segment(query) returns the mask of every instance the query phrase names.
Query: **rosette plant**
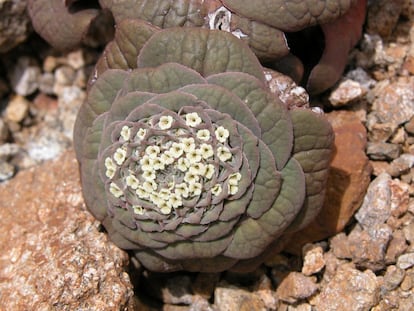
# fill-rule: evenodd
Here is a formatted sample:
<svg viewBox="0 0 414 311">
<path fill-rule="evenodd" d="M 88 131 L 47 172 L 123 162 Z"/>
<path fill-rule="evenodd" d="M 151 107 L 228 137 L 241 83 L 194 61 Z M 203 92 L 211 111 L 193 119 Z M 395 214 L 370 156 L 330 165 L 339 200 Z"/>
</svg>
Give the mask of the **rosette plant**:
<svg viewBox="0 0 414 311">
<path fill-rule="evenodd" d="M 102 222 L 112 240 L 120 247 L 129 250 L 148 270 L 164 272 L 180 270 L 213 272 L 231 269 L 239 271 L 253 270 L 276 248 L 288 233 L 300 229 L 316 216 L 322 204 L 332 148 L 333 134 L 330 126 L 323 116 L 306 109 L 289 110 L 268 90 L 261 65 L 246 44 L 227 32 L 197 28 L 172 28 L 160 30 L 146 23 L 134 20 L 120 23 L 114 41 L 108 45 L 96 67 L 86 101 L 80 109 L 75 127 L 74 138 L 76 154 L 79 161 L 84 198 L 89 209 L 96 218 Z"/>
</svg>

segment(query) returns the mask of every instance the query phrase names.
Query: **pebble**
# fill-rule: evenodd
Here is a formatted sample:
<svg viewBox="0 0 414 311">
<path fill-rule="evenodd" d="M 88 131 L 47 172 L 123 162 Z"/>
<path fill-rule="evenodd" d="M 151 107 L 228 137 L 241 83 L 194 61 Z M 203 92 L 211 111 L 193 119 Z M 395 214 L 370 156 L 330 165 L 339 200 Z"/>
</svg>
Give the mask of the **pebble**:
<svg viewBox="0 0 414 311">
<path fill-rule="evenodd" d="M 403 77 L 394 82 L 388 83 L 389 82 L 380 83 L 374 88 L 376 97 L 372 102 L 372 111 L 381 123 L 389 123 L 399 125 L 408 122 L 414 114 L 414 77 L 407 78 Z"/>
<path fill-rule="evenodd" d="M 30 95 L 34 93 L 38 89 L 40 76 L 41 76 L 41 71 L 35 60 L 33 58 L 25 57 L 20 57 L 15 65 L 12 69 L 10 73 L 10 82 L 13 89 L 17 94 L 24 96 Z"/>
<path fill-rule="evenodd" d="M 47 72 L 46 72 L 42 74 L 39 81 L 39 90 L 44 93 L 49 95 L 54 94 L 55 77 L 54 74 Z"/>
<path fill-rule="evenodd" d="M 315 310 L 332 311 L 344 310 L 361 311 L 366 311 L 377 304 L 379 296 L 379 285 L 375 274 L 369 270 L 362 272 L 354 268 L 349 264 L 345 264 L 338 267 L 332 279 L 321 290 L 320 294 L 311 299 L 310 303 L 316 307 Z"/>
<path fill-rule="evenodd" d="M 391 214 L 391 189 L 390 185 L 391 181 L 391 176 L 386 173 L 382 173 L 377 177 L 373 180 L 369 186 L 362 205 L 355 215 L 355 217 L 362 226 L 367 229 L 374 227 L 376 225 L 385 223 Z"/>
<path fill-rule="evenodd" d="M 308 244 L 303 247 L 303 261 L 302 273 L 307 276 L 309 276 L 319 272 L 325 267 L 325 261 L 323 255 L 323 251 L 322 247 L 317 245 L 312 244 Z"/>
<path fill-rule="evenodd" d="M 414 154 L 402 154 L 397 158 L 395 159 L 390 163 L 389 172 L 392 177 L 397 177 L 410 171 L 410 170 L 414 165 Z"/>
<path fill-rule="evenodd" d="M 297 302 L 297 301 L 305 299 L 311 296 L 318 290 L 318 286 L 315 281 L 315 278 L 306 276 L 298 272 L 292 272 L 288 273 L 287 277 L 282 280 L 277 289 L 276 294 L 279 299 L 285 302 L 292 304 Z"/>
<path fill-rule="evenodd" d="M 394 265 L 391 265 L 387 267 L 386 272 L 384 276 L 384 282 L 383 286 L 386 291 L 391 291 L 398 287 L 400 285 L 404 278 L 405 274 L 405 270 L 402 269 Z"/>
<path fill-rule="evenodd" d="M 366 152 L 370 158 L 370 159 L 375 160 L 390 160 L 395 159 L 399 157 L 401 153 L 401 146 L 397 144 L 388 143 L 382 142 L 368 142 Z"/>
<path fill-rule="evenodd" d="M 217 311 L 241 310 L 258 311 L 265 311 L 266 307 L 265 303 L 255 294 L 243 289 L 230 286 L 225 287 L 217 287 L 214 294 L 214 302 Z"/>
<path fill-rule="evenodd" d="M 402 255 L 398 257 L 397 264 L 397 266 L 401 269 L 407 269 L 412 267 L 413 265 L 414 267 L 414 253 L 405 253 L 407 254 L 402 254 Z"/>
<path fill-rule="evenodd" d="M 385 257 L 385 260 L 387 264 L 395 264 L 397 260 L 397 258 L 407 250 L 408 244 L 407 246 L 406 239 L 402 231 L 397 229 L 393 233 L 392 239 L 391 240 L 388 245 Z"/>
<path fill-rule="evenodd" d="M 335 107 L 341 107 L 350 104 L 365 95 L 367 91 L 359 82 L 349 79 L 345 79 L 344 81 L 340 82 L 338 86 L 332 91 L 329 97 L 330 104 Z"/>
<path fill-rule="evenodd" d="M 5 116 L 6 120 L 18 123 L 22 122 L 24 118 L 28 115 L 30 102 L 20 95 L 15 95 L 9 102 L 6 108 L 5 112 Z"/>
</svg>

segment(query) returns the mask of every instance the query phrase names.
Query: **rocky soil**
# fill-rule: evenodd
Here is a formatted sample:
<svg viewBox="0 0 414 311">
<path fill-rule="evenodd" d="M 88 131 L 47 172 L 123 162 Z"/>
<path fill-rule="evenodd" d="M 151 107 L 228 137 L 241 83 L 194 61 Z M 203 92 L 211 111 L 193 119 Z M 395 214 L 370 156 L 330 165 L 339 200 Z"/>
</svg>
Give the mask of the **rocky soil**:
<svg viewBox="0 0 414 311">
<path fill-rule="evenodd" d="M 155 310 L 176 311 L 199 310 L 287 310 L 292 311 L 321 310 L 414 310 L 414 4 L 411 0 L 371 1 L 363 37 L 349 57 L 349 64 L 341 81 L 329 92 L 311 100 L 312 105 L 323 107 L 336 132 L 336 154 L 333 160 L 326 201 L 322 213 L 310 227 L 292 237 L 285 251 L 271 259 L 255 272 L 243 275 L 228 272 L 220 274 L 197 274 L 193 273 L 155 274 L 143 269 L 133 270 L 127 254 L 109 241 L 98 222 L 87 212 L 81 195 L 77 165 L 72 148 L 72 129 L 77 110 L 84 99 L 87 78 L 101 50 L 88 47 L 64 54 L 52 49 L 32 32 L 22 9 L 26 1 L 4 0 L 0 4 L 0 28 L 0 81 L 0 310 Z"/>
</svg>

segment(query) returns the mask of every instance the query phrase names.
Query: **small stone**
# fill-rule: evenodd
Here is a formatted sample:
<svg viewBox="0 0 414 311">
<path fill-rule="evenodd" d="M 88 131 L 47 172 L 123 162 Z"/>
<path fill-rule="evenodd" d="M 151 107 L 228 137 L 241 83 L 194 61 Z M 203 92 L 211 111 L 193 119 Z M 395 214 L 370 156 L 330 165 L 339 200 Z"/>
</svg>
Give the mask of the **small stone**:
<svg viewBox="0 0 414 311">
<path fill-rule="evenodd" d="M 398 257 L 397 264 L 397 266 L 401 269 L 407 269 L 412 267 L 413 265 L 414 267 L 414 253 L 405 253 L 407 254 L 402 254 L 402 255 Z"/>
<path fill-rule="evenodd" d="M 77 70 L 85 66 L 85 61 L 82 50 L 76 50 L 67 54 L 67 64 L 73 68 L 73 69 Z"/>
<path fill-rule="evenodd" d="M 405 142 L 407 138 L 407 134 L 404 129 L 403 127 L 399 127 L 393 135 L 390 141 L 391 143 L 395 144 L 399 144 L 403 145 Z"/>
<path fill-rule="evenodd" d="M 405 214 L 407 212 L 409 203 L 409 193 L 410 185 L 398 179 L 394 179 L 390 182 L 391 196 L 391 215 L 398 218 Z"/>
<path fill-rule="evenodd" d="M 266 309 L 264 302 L 256 295 L 243 289 L 232 287 L 222 287 L 220 286 L 216 288 L 214 296 L 214 305 L 217 311 L 241 310 L 258 311 L 265 311 Z"/>
<path fill-rule="evenodd" d="M 366 230 L 361 230 L 357 227 L 354 228 L 348 237 L 350 251 L 352 256 L 353 262 L 359 267 L 370 269 L 374 271 L 382 270 L 385 266 L 385 257 L 388 244 L 392 236 L 392 230 L 387 224 L 378 224 Z"/>
<path fill-rule="evenodd" d="M 341 82 L 340 82 L 338 86 L 332 91 L 329 97 L 330 104 L 335 107 L 339 107 L 347 105 L 356 100 L 361 98 L 362 96 L 366 94 L 367 90 L 361 86 L 359 82 L 349 79 L 347 79 Z"/>
<path fill-rule="evenodd" d="M 396 81 L 385 85 L 380 85 L 374 88 L 375 97 L 372 103 L 372 111 L 378 119 L 380 123 L 389 123 L 399 125 L 409 121 L 414 114 L 414 77 L 407 78 L 403 77 Z"/>
<path fill-rule="evenodd" d="M 11 178 L 12 178 L 15 173 L 15 167 L 11 164 L 5 161 L 0 159 L 0 182 L 7 180 Z"/>
<path fill-rule="evenodd" d="M 390 165 L 389 172 L 392 177 L 397 177 L 408 172 L 414 165 L 414 155 L 412 154 L 403 154 L 398 157 L 399 158 L 393 160 Z"/>
<path fill-rule="evenodd" d="M 41 74 L 40 68 L 39 68 L 34 59 L 27 57 L 22 57 L 18 59 L 16 66 L 15 64 L 10 73 L 10 80 L 13 90 L 18 94 L 24 96 L 30 95 L 36 91 L 39 85 L 39 81 Z"/>
<path fill-rule="evenodd" d="M 288 311 L 312 311 L 312 306 L 310 304 L 306 303 L 301 303 L 303 304 L 293 305 L 288 305 L 287 310 Z"/>
<path fill-rule="evenodd" d="M 362 226 L 367 229 L 373 227 L 374 225 L 381 224 L 385 223 L 391 214 L 391 176 L 386 173 L 383 173 L 374 179 L 369 186 L 362 205 L 355 215 L 355 217 Z"/>
<path fill-rule="evenodd" d="M 408 244 L 407 246 L 406 240 L 402 231 L 398 229 L 393 232 L 393 234 L 392 238 L 388 245 L 385 257 L 385 260 L 387 264 L 395 264 L 397 260 L 397 258 L 407 250 Z"/>
<path fill-rule="evenodd" d="M 303 261 L 304 261 L 302 269 L 302 273 L 307 276 L 320 272 L 324 267 L 325 263 L 323 255 L 323 250 L 321 246 L 310 244 L 308 244 L 303 247 L 303 252 L 304 256 Z"/>
<path fill-rule="evenodd" d="M 376 305 L 379 298 L 379 285 L 375 275 L 372 271 L 368 270 L 362 272 L 347 264 L 339 266 L 334 276 L 321 290 L 320 294 L 316 296 L 309 302 L 314 306 L 315 310 L 334 311 L 342 310 L 365 311 Z"/>
<path fill-rule="evenodd" d="M 287 276 L 279 285 L 276 291 L 277 297 L 281 300 L 291 304 L 295 303 L 300 300 L 306 299 L 312 295 L 318 290 L 318 286 L 315 282 L 315 279 L 311 277 L 308 277 L 298 272 L 290 272 Z"/>
<path fill-rule="evenodd" d="M 377 176 L 378 176 L 382 173 L 389 173 L 390 165 L 390 163 L 386 161 L 370 161 L 370 163 L 373 169 L 372 175 Z"/>
<path fill-rule="evenodd" d="M 335 236 L 331 238 L 330 243 L 331 249 L 332 249 L 335 256 L 341 259 L 348 259 L 352 258 L 352 256 L 349 245 L 348 238 L 345 233 L 342 232 L 335 235 Z"/>
<path fill-rule="evenodd" d="M 368 142 L 367 149 L 366 153 L 367 153 L 370 158 L 374 160 L 390 160 L 395 159 L 399 157 L 401 153 L 401 146 L 397 144 L 394 144 L 382 142 Z"/>
<path fill-rule="evenodd" d="M 74 69 L 68 66 L 59 66 L 54 73 L 55 82 L 53 88 L 53 92 L 59 96 L 62 94 L 64 88 L 72 85 L 76 75 Z"/>
<path fill-rule="evenodd" d="M 398 287 L 403 280 L 405 275 L 405 270 L 401 269 L 395 265 L 391 265 L 387 267 L 386 272 L 384 276 L 384 284 L 383 286 L 387 291 L 391 291 Z"/>
<path fill-rule="evenodd" d="M 5 118 L 9 121 L 19 123 L 28 115 L 30 103 L 23 96 L 17 95 L 11 99 L 6 108 L 5 114 Z"/>
<path fill-rule="evenodd" d="M 54 92 L 55 76 L 51 73 L 47 72 L 42 74 L 39 80 L 39 90 L 44 93 L 49 95 L 54 94 Z"/>
</svg>

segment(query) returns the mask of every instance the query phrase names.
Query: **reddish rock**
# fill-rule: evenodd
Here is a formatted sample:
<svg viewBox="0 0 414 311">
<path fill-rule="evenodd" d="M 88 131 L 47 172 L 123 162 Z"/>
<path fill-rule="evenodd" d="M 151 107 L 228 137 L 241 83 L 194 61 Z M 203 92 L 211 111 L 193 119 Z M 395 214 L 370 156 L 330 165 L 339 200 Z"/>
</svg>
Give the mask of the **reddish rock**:
<svg viewBox="0 0 414 311">
<path fill-rule="evenodd" d="M 300 300 L 305 299 L 313 295 L 317 290 L 318 286 L 315 282 L 316 278 L 308 277 L 298 272 L 291 272 L 281 283 L 278 287 L 276 293 L 278 298 L 281 300 L 292 304 L 297 302 Z"/>
<path fill-rule="evenodd" d="M 310 301 L 311 304 L 315 306 L 315 310 L 332 311 L 344 310 L 361 311 L 370 310 L 371 307 L 375 306 L 379 298 L 379 283 L 374 273 L 369 270 L 362 272 L 347 264 L 345 265 L 339 266 L 333 278 L 321 290 L 320 294 Z"/>
<path fill-rule="evenodd" d="M 365 154 L 366 140 L 366 131 L 363 125 L 353 112 L 345 111 L 335 111 L 326 115 L 333 127 L 335 134 L 335 154 L 332 162 L 325 199 L 325 203 L 318 217 L 305 229 L 296 233 L 291 240 L 296 242 L 290 244 L 286 250 L 299 254 L 302 246 L 306 243 L 321 240 L 343 230 L 350 219 L 362 203 L 365 193 L 370 181 L 370 177 L 372 170 L 369 160 Z"/>
<path fill-rule="evenodd" d="M 126 254 L 109 241 L 105 233 L 101 232 L 99 224 L 85 208 L 81 193 L 78 172 L 78 166 L 73 152 L 67 152 L 60 158 L 52 162 L 48 162 L 36 168 L 20 172 L 16 177 L 0 186 L 0 306 L 4 310 L 125 310 L 132 307 L 133 295 L 132 287 L 127 272 L 128 258 Z"/>
<path fill-rule="evenodd" d="M 304 256 L 303 257 L 303 262 L 302 273 L 308 276 L 320 272 L 325 266 L 325 261 L 323 255 L 323 250 L 321 246 L 310 244 L 308 244 L 304 246 L 303 251 Z"/>
</svg>

